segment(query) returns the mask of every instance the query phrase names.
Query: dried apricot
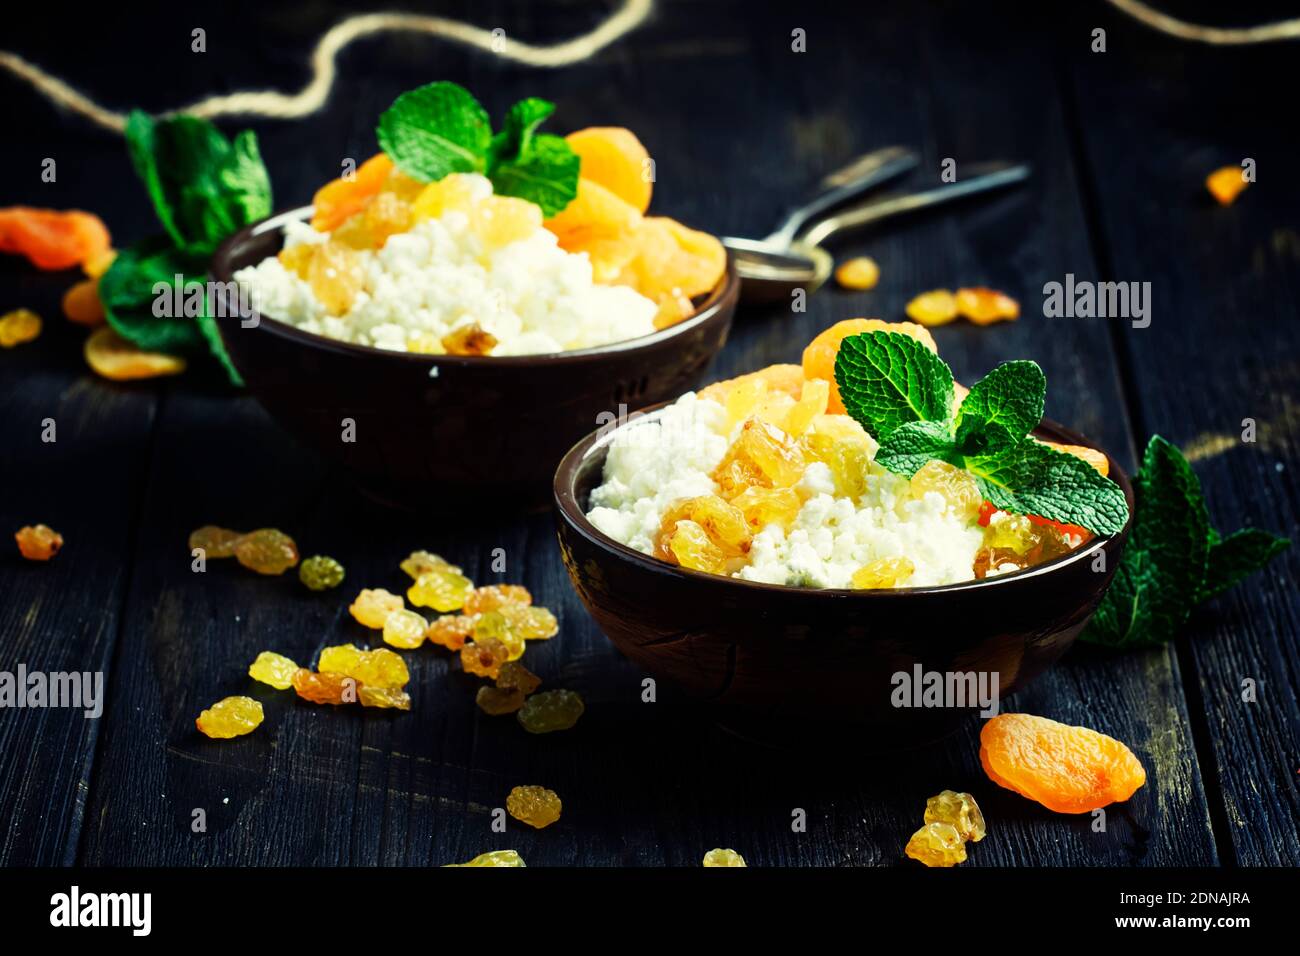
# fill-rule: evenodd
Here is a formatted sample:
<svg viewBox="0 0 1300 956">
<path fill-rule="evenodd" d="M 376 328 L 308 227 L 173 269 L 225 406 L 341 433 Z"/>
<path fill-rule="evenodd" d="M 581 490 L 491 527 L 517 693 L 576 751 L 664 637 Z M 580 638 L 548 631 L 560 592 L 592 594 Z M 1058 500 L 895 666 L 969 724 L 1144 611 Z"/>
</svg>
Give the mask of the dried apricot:
<svg viewBox="0 0 1300 956">
<path fill-rule="evenodd" d="M 1013 320 L 1019 318 L 1019 305 L 1016 300 L 998 291 L 983 287 L 958 289 L 955 297 L 958 313 L 978 325 L 985 325 L 1004 320 Z"/>
<path fill-rule="evenodd" d="M 1041 717 L 1025 714 L 1001 714 L 987 721 L 980 732 L 980 761 L 992 781 L 1060 813 L 1085 813 L 1118 801 L 1125 801 L 1146 782 L 1145 770 L 1130 749 L 1120 741 L 1087 728 L 1071 726 Z"/>
<path fill-rule="evenodd" d="M 849 336 L 876 331 L 891 331 L 909 335 L 919 341 L 932 351 L 937 353 L 937 347 L 929 331 L 922 326 L 907 322 L 892 323 L 877 319 L 853 318 L 838 322 L 822 332 L 805 348 L 802 358 L 802 367 L 806 379 L 824 379 L 831 385 L 826 412 L 843 415 L 846 410 L 839 396 L 834 373 L 835 361 L 842 341 Z"/>
<path fill-rule="evenodd" d="M 97 216 L 80 210 L 57 210 L 20 206 L 0 208 L 0 252 L 23 254 L 41 270 L 59 270 L 69 268 L 99 257 L 110 248 L 110 237 L 107 229 Z"/>
<path fill-rule="evenodd" d="M 840 264 L 836 269 L 834 275 L 836 280 L 841 287 L 852 290 L 868 290 L 874 288 L 878 282 L 880 273 L 879 267 L 875 261 L 869 257 L 855 257 Z"/>
<path fill-rule="evenodd" d="M 592 127 L 572 132 L 564 138 L 581 160 L 581 175 L 601 185 L 644 214 L 649 205 L 653 188 L 653 170 L 647 150 L 631 130 L 620 127 Z"/>
<path fill-rule="evenodd" d="M 93 327 L 102 324 L 105 320 L 105 313 L 99 296 L 98 279 L 87 279 L 76 283 L 67 290 L 62 299 L 62 306 L 65 316 L 72 322 Z"/>
<path fill-rule="evenodd" d="M 956 319 L 959 313 L 957 298 L 949 290 L 934 290 L 915 297 L 907 304 L 905 311 L 909 318 L 924 326 L 936 326 L 946 324 Z"/>
<path fill-rule="evenodd" d="M 186 363 L 184 359 L 167 354 L 144 351 L 121 337 L 108 325 L 97 328 L 87 339 L 83 348 L 85 360 L 96 373 L 111 380 L 125 381 L 178 374 L 185 371 Z"/>
<path fill-rule="evenodd" d="M 1241 166 L 1226 166 L 1216 170 L 1207 176 L 1205 183 L 1207 189 L 1219 204 L 1226 207 L 1232 204 L 1240 193 L 1245 190 L 1249 183 Z"/>
<path fill-rule="evenodd" d="M 362 210 L 370 200 L 380 191 L 394 166 L 392 160 L 382 152 L 367 160 L 349 177 L 341 177 L 328 183 L 317 191 L 313 199 L 314 209 L 311 226 L 322 233 L 332 231 L 354 214 Z"/>
<path fill-rule="evenodd" d="M 641 211 L 600 183 L 585 177 L 580 177 L 576 196 L 563 210 L 544 222 L 544 226 L 557 236 L 560 246 L 570 251 L 595 237 L 614 237 L 633 231 L 642 221 Z"/>
</svg>

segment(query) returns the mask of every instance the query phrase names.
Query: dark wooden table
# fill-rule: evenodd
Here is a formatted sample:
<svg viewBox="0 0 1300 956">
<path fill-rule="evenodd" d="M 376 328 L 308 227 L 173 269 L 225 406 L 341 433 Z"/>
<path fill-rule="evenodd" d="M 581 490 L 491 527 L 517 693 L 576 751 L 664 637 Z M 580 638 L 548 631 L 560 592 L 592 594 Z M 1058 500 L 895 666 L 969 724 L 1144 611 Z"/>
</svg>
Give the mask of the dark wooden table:
<svg viewBox="0 0 1300 956">
<path fill-rule="evenodd" d="M 1006 706 L 1104 730 L 1132 745 L 1148 770 L 1148 784 L 1096 834 L 1088 819 L 1054 815 L 990 784 L 977 765 L 977 721 L 941 745 L 896 756 L 802 754 L 756 747 L 729 736 L 669 692 L 642 704 L 639 672 L 607 643 L 580 606 L 559 560 L 550 514 L 471 513 L 457 526 L 381 510 L 212 375 L 119 387 L 90 375 L 79 352 L 84 332 L 59 318 L 57 299 L 71 279 L 0 262 L 0 307 L 36 306 L 48 319 L 38 342 L 0 354 L 0 530 L 43 521 L 67 535 L 65 552 L 42 566 L 0 546 L 0 669 L 104 671 L 108 700 L 101 720 L 59 709 L 0 711 L 0 864 L 439 864 L 513 846 L 533 865 L 696 865 L 707 848 L 730 845 L 755 865 L 897 865 L 927 795 L 948 787 L 975 792 L 991 826 L 967 865 L 1296 865 L 1300 860 L 1297 554 L 1293 551 L 1197 615 L 1174 646 L 1119 656 L 1078 649 Z M 875 5 L 857 17 L 814 6 L 668 3 L 638 32 L 579 67 L 538 71 L 427 38 L 373 38 L 341 54 L 341 85 L 323 112 L 304 121 L 256 123 L 281 208 L 302 203 L 345 157 L 372 153 L 374 118 L 399 91 L 439 77 L 466 83 L 496 114 L 528 93 L 558 102 L 557 128 L 623 123 L 640 134 L 657 159 L 656 209 L 713 232 L 762 236 L 821 173 L 870 148 L 898 142 L 918 148 L 932 180 L 942 160 L 1024 159 L 1034 164 L 1033 182 L 1016 192 L 859 236 L 834 251 L 874 255 L 884 278 L 873 292 L 819 291 L 804 314 L 780 308 L 742 313 L 711 378 L 797 358 L 804 342 L 833 321 L 858 314 L 899 319 L 910 296 L 933 287 L 990 284 L 1020 298 L 1021 320 L 985 329 L 957 323 L 935 331 L 942 353 L 967 382 L 1003 359 L 1035 358 L 1048 372 L 1048 414 L 1102 441 L 1127 467 L 1153 431 L 1195 452 L 1215 523 L 1229 530 L 1248 523 L 1297 536 L 1300 222 L 1293 109 L 1270 91 L 1293 87 L 1295 45 L 1232 50 L 1185 44 L 1151 33 L 1098 2 L 1025 9 L 953 2 Z M 589 707 L 576 731 L 536 738 L 473 707 L 473 683 L 434 648 L 410 654 L 415 708 L 404 716 L 315 708 L 247 680 L 245 667 L 265 647 L 308 661 L 322 645 L 365 639 L 344 608 L 358 586 L 400 586 L 399 558 L 421 546 L 455 559 L 479 582 L 521 581 L 561 619 L 561 634 L 526 658 L 550 685 L 578 688 Z M 44 21 L 8 30 L 4 42 L 115 107 L 171 108 L 207 92 L 301 85 L 309 42 L 343 13 L 324 4 L 210 6 L 200 17 L 173 9 L 88 20 L 43 4 Z M 155 229 L 119 138 L 57 111 L 7 75 L 0 75 L 9 133 L 0 156 L 4 201 L 97 210 L 124 245 Z M 192 574 L 185 536 L 203 523 L 288 529 L 307 553 L 329 552 L 347 564 L 347 585 L 324 597 L 223 564 Z M 1144 330 L 1118 320 L 1043 317 L 1042 285 L 1065 278 L 1151 282 L 1154 314 Z M 439 11 L 540 41 L 590 29 L 599 3 L 439 4 Z M 564 819 L 546 831 L 490 831 L 491 810 L 519 783 L 543 783 L 563 795 Z M 266 724 L 235 743 L 198 736 L 193 717 L 216 698 L 243 692 L 266 701 Z M 1206 172 L 1249 156 L 1260 179 L 1231 209 L 1215 208 L 1201 186 Z M 192 27 L 207 29 L 208 52 L 190 53 Z M 42 158 L 57 158 L 57 183 L 40 182 Z M 1243 418 L 1258 421 L 1258 443 L 1240 442 Z M 1107 52 L 1090 52 L 1094 27 L 1107 30 Z M 791 52 L 792 29 L 806 29 L 807 53 Z M 507 553 L 506 573 L 491 572 L 493 548 Z M 807 832 L 791 832 L 794 809 L 807 811 Z M 41 441 L 43 419 L 57 422 L 57 442 Z M 1257 682 L 1258 702 L 1241 701 L 1244 680 Z"/>
</svg>

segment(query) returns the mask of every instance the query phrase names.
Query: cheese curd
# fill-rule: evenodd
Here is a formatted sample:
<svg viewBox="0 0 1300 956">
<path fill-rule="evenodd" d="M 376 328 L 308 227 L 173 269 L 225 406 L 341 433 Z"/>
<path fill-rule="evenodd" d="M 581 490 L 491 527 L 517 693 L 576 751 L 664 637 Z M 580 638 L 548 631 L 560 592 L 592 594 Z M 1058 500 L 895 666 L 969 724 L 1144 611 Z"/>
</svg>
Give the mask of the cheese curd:
<svg viewBox="0 0 1300 956">
<path fill-rule="evenodd" d="M 362 280 L 346 311 L 333 315 L 314 293 L 311 284 L 273 255 L 234 274 L 259 313 L 307 331 L 347 342 L 397 351 L 440 351 L 430 346 L 456 330 L 476 325 L 497 340 L 489 355 L 544 354 L 604 345 L 652 333 L 658 305 L 628 286 L 596 284 L 587 253 L 574 254 L 559 248 L 555 235 L 539 224 L 522 237 L 496 247 L 484 218 L 454 207 L 388 237 L 380 249 L 356 249 L 355 256 Z M 296 221 L 286 226 L 286 249 L 327 243 L 331 236 Z M 464 176 L 471 188 L 470 203 L 491 198 L 491 183 L 482 176 Z"/>
<path fill-rule="evenodd" d="M 803 504 L 788 531 L 776 522 L 757 530 L 742 564 L 731 576 L 757 582 L 815 588 L 852 588 L 854 572 L 879 559 L 906 557 L 915 568 L 905 587 L 936 586 L 974 580 L 974 560 L 984 541 L 984 530 L 969 512 L 960 512 L 935 490 L 914 495 L 909 480 L 870 462 L 863 477 L 864 491 L 856 497 L 838 496 L 830 466 L 820 461 L 810 461 L 795 488 Z M 724 406 L 689 392 L 653 419 L 620 428 L 611 438 L 600 485 L 592 491 L 588 517 L 594 526 L 612 538 L 645 554 L 654 554 L 665 510 L 678 499 L 720 493 L 711 476 L 743 424 L 732 424 Z"/>
</svg>

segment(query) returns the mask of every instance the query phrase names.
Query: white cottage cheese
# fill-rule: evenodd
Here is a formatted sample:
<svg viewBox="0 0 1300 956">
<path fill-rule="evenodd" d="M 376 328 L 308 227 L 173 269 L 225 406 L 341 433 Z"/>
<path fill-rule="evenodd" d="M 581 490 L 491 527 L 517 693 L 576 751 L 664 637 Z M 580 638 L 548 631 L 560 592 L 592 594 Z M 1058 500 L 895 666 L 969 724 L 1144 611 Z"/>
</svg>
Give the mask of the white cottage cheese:
<svg viewBox="0 0 1300 956">
<path fill-rule="evenodd" d="M 914 498 L 907 480 L 872 464 L 865 493 L 857 500 L 837 496 L 829 467 L 819 461 L 808 464 L 796 489 L 804 502 L 789 533 L 775 523 L 756 532 L 745 564 L 732 576 L 751 581 L 821 588 L 850 588 L 853 572 L 876 559 L 901 556 L 910 559 L 916 567 L 906 586 L 936 586 L 972 580 L 975 555 L 983 542 L 983 530 L 975 521 L 957 513 L 936 491 Z M 601 483 L 592 493 L 588 517 L 595 527 L 616 540 L 646 554 L 653 554 L 663 512 L 676 499 L 719 492 L 709 474 L 722 459 L 735 433 L 727 434 L 728 415 L 720 403 L 688 393 L 653 421 L 632 424 L 617 431 L 611 441 Z"/>
<path fill-rule="evenodd" d="M 541 227 L 526 237 L 493 250 L 486 247 L 463 212 L 450 210 L 438 218 L 423 219 L 406 232 L 391 235 L 381 249 L 360 251 L 365 282 L 346 314 L 331 316 L 306 282 L 273 256 L 234 274 L 260 313 L 310 332 L 347 342 L 406 352 L 414 340 L 438 340 L 454 330 L 475 323 L 498 339 L 492 355 L 538 354 L 593 347 L 653 333 L 657 304 L 627 286 L 596 285 L 588 256 L 560 250 L 552 233 Z M 286 229 L 286 247 L 326 242 L 329 237 L 304 223 L 291 223 Z M 491 193 L 491 184 L 481 176 L 480 195 Z"/>
</svg>

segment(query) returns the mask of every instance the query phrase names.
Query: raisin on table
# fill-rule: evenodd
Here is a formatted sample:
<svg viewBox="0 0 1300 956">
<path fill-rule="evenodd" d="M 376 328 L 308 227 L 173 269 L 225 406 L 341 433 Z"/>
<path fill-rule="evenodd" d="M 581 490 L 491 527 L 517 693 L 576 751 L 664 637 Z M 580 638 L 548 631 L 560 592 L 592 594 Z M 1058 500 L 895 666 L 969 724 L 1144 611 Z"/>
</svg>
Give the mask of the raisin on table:
<svg viewBox="0 0 1300 956">
<path fill-rule="evenodd" d="M 517 714 L 517 720 L 526 731 L 536 734 L 560 731 L 572 728 L 583 714 L 585 706 L 580 695 L 573 691 L 558 689 L 531 695 Z"/>
<path fill-rule="evenodd" d="M 551 825 L 560 818 L 562 807 L 561 798 L 553 791 L 540 786 L 529 785 L 513 787 L 507 798 L 506 808 L 511 816 L 538 829 Z"/>
<path fill-rule="evenodd" d="M 264 715 L 261 703 L 246 696 L 232 696 L 220 700 L 202 712 L 196 720 L 197 729 L 209 737 L 219 739 L 227 739 L 250 733 L 263 722 Z"/>
</svg>

